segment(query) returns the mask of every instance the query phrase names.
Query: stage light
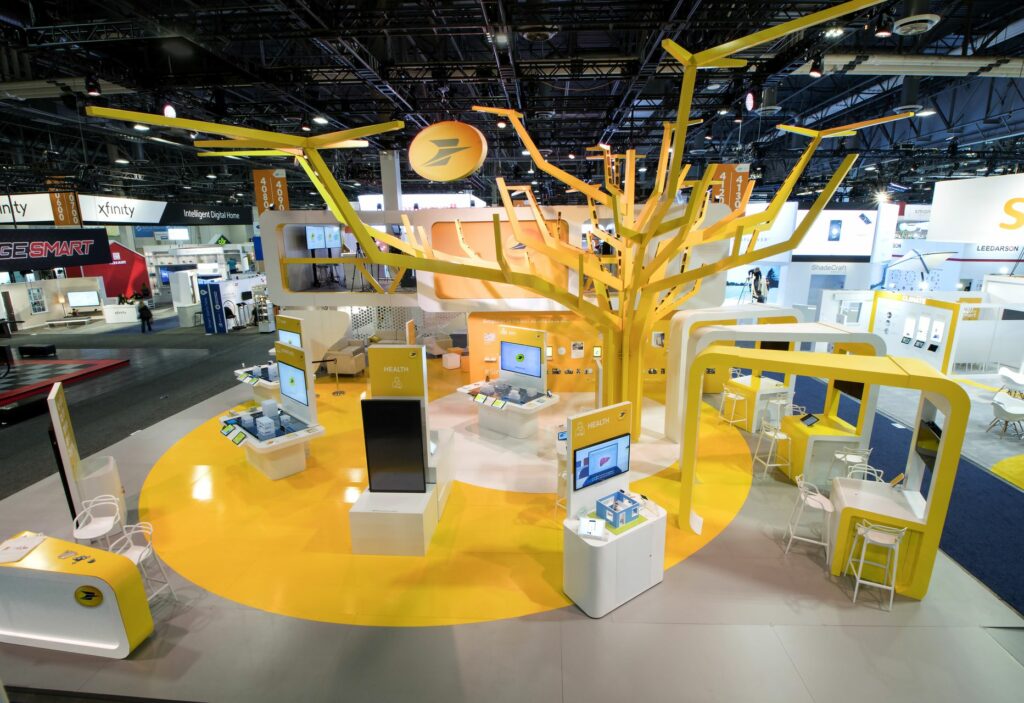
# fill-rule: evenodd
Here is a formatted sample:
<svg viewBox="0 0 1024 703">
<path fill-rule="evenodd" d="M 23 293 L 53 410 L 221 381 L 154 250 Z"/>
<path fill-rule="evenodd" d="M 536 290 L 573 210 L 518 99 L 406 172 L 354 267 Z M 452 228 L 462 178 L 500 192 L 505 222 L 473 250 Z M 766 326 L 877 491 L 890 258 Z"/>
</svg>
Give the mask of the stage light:
<svg viewBox="0 0 1024 703">
<path fill-rule="evenodd" d="M 822 55 L 818 54 L 812 60 L 809 75 L 813 78 L 821 78 L 824 72 L 824 63 Z"/>
<path fill-rule="evenodd" d="M 206 178 L 211 180 L 215 180 L 217 179 L 217 175 L 211 171 L 206 174 L 205 175 Z"/>
<path fill-rule="evenodd" d="M 102 90 L 99 81 L 95 75 L 89 74 L 85 80 L 85 90 L 87 95 L 91 97 L 100 97 L 102 94 Z"/>
<path fill-rule="evenodd" d="M 305 116 L 303 116 L 300 121 L 300 130 L 304 132 L 310 132 L 312 128 L 309 122 Z"/>
<path fill-rule="evenodd" d="M 162 112 L 163 116 L 169 118 L 173 118 L 177 117 L 176 108 L 168 101 L 164 101 L 162 108 Z"/>
<path fill-rule="evenodd" d="M 503 120 L 498 120 L 497 124 L 496 122 L 498 128 L 501 129 L 505 129 L 507 126 L 507 122 Z"/>
<path fill-rule="evenodd" d="M 842 27 L 835 25 L 826 28 L 823 35 L 827 38 L 833 39 L 841 37 L 846 32 Z"/>
<path fill-rule="evenodd" d="M 122 157 L 119 157 L 114 160 L 115 165 L 116 164 L 123 165 L 127 165 L 131 162 L 126 158 Z"/>
<path fill-rule="evenodd" d="M 328 124 L 329 120 L 325 116 L 321 115 L 317 115 L 313 117 L 313 122 L 319 125 L 324 125 Z"/>
<path fill-rule="evenodd" d="M 133 129 L 137 131 L 144 132 L 149 131 L 150 127 L 147 125 L 138 123 L 133 124 Z"/>
</svg>

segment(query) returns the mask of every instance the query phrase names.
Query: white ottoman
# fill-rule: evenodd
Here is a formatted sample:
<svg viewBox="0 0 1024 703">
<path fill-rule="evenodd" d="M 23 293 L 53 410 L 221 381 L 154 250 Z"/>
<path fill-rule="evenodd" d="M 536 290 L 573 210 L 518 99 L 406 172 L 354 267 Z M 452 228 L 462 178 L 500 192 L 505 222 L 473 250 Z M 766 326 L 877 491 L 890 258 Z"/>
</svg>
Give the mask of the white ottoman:
<svg viewBox="0 0 1024 703">
<path fill-rule="evenodd" d="M 461 366 L 461 354 L 449 352 L 442 355 L 442 365 L 444 369 L 459 369 Z"/>
</svg>

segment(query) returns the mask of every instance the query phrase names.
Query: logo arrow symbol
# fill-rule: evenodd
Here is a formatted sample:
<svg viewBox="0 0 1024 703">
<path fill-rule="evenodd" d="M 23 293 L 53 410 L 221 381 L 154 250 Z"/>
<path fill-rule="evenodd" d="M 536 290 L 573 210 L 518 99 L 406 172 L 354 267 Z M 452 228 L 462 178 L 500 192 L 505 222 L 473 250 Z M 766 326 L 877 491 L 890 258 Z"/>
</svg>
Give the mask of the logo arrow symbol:
<svg viewBox="0 0 1024 703">
<path fill-rule="evenodd" d="M 431 140 L 438 148 L 437 154 L 423 165 L 427 167 L 447 165 L 454 154 L 469 148 L 468 146 L 458 146 L 459 142 L 458 138 Z"/>
</svg>

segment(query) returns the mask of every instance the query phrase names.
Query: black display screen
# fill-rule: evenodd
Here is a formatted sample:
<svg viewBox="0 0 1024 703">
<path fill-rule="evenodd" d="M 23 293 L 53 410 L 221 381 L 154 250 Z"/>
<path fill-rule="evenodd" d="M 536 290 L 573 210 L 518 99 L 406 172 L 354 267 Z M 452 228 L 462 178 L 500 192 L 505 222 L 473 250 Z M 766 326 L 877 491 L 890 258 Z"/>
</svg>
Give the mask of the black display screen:
<svg viewBox="0 0 1024 703">
<path fill-rule="evenodd" d="M 760 348 L 764 350 L 769 350 L 790 351 L 790 343 L 785 341 L 762 341 L 760 344 Z"/>
<path fill-rule="evenodd" d="M 839 391 L 849 396 L 858 400 L 862 400 L 864 386 L 861 382 L 838 380 L 833 381 L 835 390 Z"/>
<path fill-rule="evenodd" d="M 919 426 L 916 441 L 915 451 L 928 469 L 934 470 L 938 454 L 938 449 L 941 439 L 941 430 L 936 423 L 929 421 L 922 421 Z"/>
<path fill-rule="evenodd" d="M 363 399 L 361 403 L 369 485 L 370 492 L 395 492 L 422 493 L 426 491 L 426 445 L 424 433 L 423 405 L 421 399 Z"/>
</svg>

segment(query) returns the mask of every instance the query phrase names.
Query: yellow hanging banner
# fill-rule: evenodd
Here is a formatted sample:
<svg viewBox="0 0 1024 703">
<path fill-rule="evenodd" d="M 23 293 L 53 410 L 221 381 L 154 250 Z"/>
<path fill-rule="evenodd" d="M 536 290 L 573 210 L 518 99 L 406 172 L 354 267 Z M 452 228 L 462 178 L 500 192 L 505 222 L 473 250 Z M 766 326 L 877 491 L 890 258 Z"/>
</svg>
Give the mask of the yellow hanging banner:
<svg viewBox="0 0 1024 703">
<path fill-rule="evenodd" d="M 386 397 L 426 397 L 426 356 L 424 347 L 417 345 L 373 345 L 368 348 L 368 362 L 371 396 L 375 398 Z"/>
</svg>

